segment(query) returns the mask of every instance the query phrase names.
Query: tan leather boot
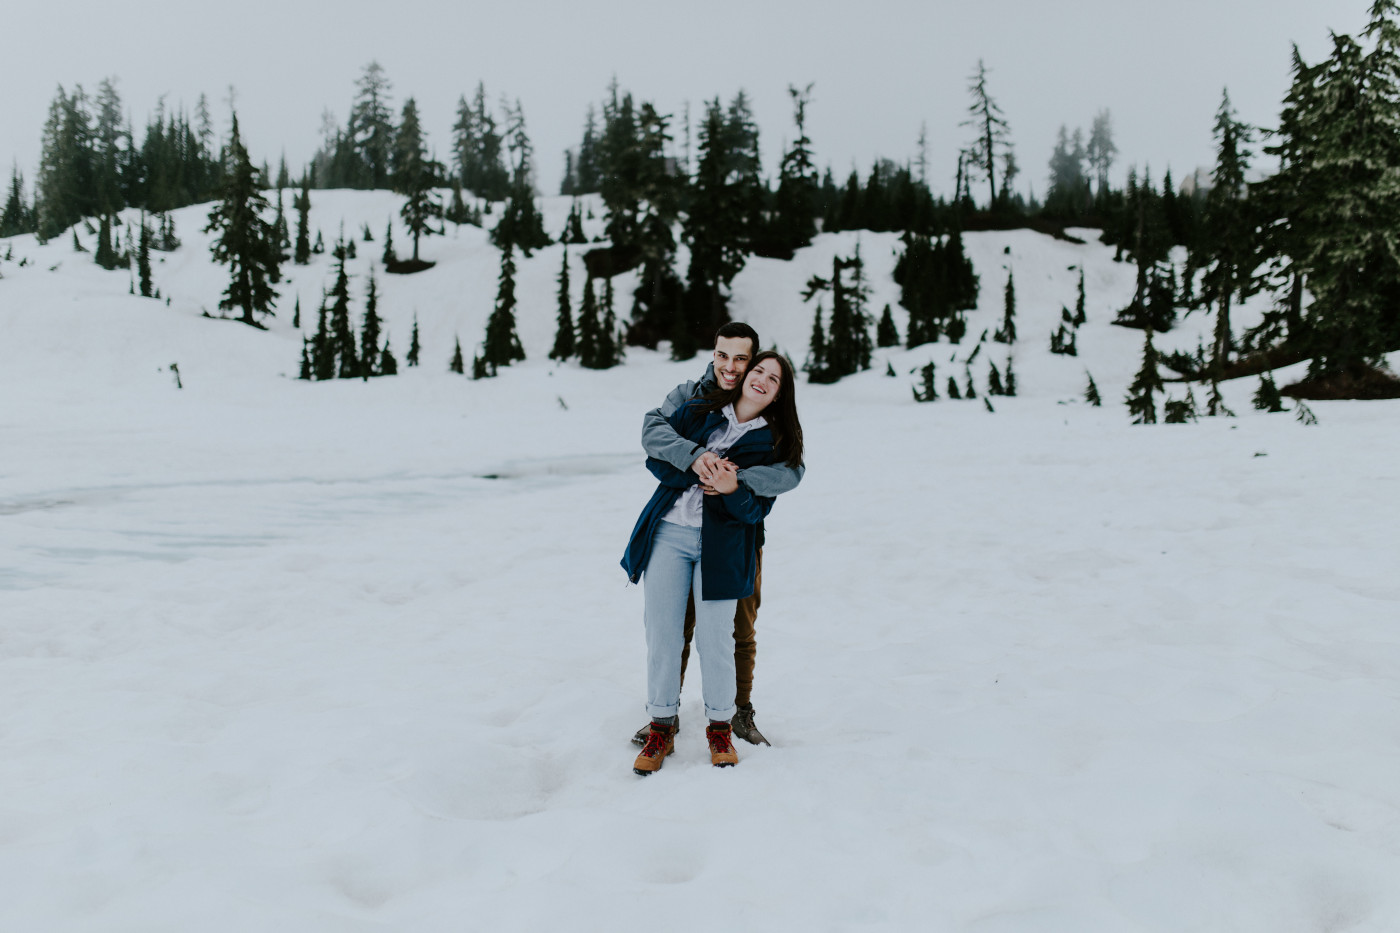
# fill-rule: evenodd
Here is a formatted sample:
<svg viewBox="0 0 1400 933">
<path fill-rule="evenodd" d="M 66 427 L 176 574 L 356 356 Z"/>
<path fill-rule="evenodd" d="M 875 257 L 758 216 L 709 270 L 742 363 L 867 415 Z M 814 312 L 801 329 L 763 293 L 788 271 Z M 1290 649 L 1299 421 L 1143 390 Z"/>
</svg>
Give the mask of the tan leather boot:
<svg viewBox="0 0 1400 933">
<path fill-rule="evenodd" d="M 713 722 L 706 728 L 706 736 L 710 748 L 712 765 L 716 767 L 729 767 L 738 763 L 738 757 L 732 742 L 731 725 L 727 722 L 719 723 Z"/>
<path fill-rule="evenodd" d="M 666 757 L 674 751 L 674 738 L 676 729 L 674 725 L 663 725 L 653 721 L 645 744 L 640 754 L 636 757 L 633 770 L 637 775 L 648 775 L 661 769 Z"/>
</svg>

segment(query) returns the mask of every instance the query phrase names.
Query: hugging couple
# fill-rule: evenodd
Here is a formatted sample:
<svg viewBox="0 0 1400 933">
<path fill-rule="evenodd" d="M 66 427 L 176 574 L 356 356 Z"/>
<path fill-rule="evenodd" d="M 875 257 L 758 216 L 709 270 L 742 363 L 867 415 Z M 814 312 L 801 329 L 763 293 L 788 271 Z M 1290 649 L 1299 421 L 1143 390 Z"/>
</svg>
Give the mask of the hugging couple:
<svg viewBox="0 0 1400 933">
<path fill-rule="evenodd" d="M 647 668 L 647 712 L 651 721 L 632 738 L 643 749 L 634 762 L 634 772 L 645 776 L 659 770 L 674 749 L 682 681 L 692 639 L 698 649 L 711 762 L 719 768 L 738 763 L 732 737 L 736 735 L 753 744 L 769 744 L 755 726 L 751 694 L 755 655 L 754 625 L 759 604 L 763 523 L 777 495 L 795 488 L 803 476 L 803 438 L 795 404 L 795 373 L 788 359 L 775 351 L 759 351 L 758 334 L 747 324 L 732 322 L 721 327 L 716 335 L 713 361 L 700 381 L 683 383 L 669 394 L 662 406 L 645 415 L 642 438 L 648 468 L 660 483 L 638 519 L 621 563 L 632 582 L 643 581 Z"/>
</svg>

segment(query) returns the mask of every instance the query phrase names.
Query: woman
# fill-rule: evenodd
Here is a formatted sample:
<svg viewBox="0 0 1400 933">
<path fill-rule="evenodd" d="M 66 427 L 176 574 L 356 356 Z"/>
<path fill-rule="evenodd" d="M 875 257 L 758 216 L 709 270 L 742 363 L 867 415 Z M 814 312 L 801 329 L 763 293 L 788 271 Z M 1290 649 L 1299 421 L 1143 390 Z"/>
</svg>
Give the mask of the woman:
<svg viewBox="0 0 1400 933">
<path fill-rule="evenodd" d="M 757 496 L 737 482 L 738 469 L 782 461 L 795 468 L 802 464 L 803 442 L 794 399 L 795 380 L 791 363 L 776 351 L 757 353 L 752 366 L 734 388 L 684 403 L 668 420 L 680 435 L 695 443 L 697 455 L 708 449 L 724 458 L 706 486 L 693 471 L 681 471 L 660 460 L 648 459 L 648 468 L 661 482 L 636 523 L 622 565 L 634 583 L 644 575 L 647 664 L 647 711 L 652 720 L 650 736 L 633 766 L 638 775 L 656 772 L 673 749 L 680 692 L 680 666 L 687 595 L 694 591 L 696 612 L 695 644 L 699 654 L 712 764 L 722 767 L 738 763 L 729 732 L 735 697 L 733 625 L 736 601 L 753 593 L 758 549 L 763 543 L 763 521 L 774 500 Z"/>
</svg>

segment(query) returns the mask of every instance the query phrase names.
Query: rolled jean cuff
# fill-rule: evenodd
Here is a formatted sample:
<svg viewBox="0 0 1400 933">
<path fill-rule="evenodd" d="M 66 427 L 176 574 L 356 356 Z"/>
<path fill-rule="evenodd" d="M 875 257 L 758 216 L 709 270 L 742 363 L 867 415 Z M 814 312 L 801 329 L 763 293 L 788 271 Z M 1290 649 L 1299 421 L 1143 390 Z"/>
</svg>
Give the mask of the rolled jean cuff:
<svg viewBox="0 0 1400 933">
<path fill-rule="evenodd" d="M 648 716 L 654 720 L 678 716 L 680 706 L 678 702 L 677 704 L 666 707 L 660 707 L 647 704 L 645 708 Z"/>
<path fill-rule="evenodd" d="M 713 710 L 707 705 L 705 708 L 707 718 L 712 721 L 722 721 L 727 722 L 731 720 L 737 711 L 737 706 L 731 706 L 726 710 Z"/>
</svg>

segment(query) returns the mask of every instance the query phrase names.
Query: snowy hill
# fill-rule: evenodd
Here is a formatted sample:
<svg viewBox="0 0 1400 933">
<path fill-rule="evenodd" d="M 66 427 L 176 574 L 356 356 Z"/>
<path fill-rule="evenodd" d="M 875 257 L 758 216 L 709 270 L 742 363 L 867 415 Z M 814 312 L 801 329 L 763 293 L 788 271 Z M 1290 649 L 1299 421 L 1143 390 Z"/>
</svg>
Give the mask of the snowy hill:
<svg viewBox="0 0 1400 933">
<path fill-rule="evenodd" d="M 379 276 L 381 313 L 401 360 L 417 313 L 425 365 L 392 378 L 305 383 L 294 379 L 302 338 L 289 324 L 296 295 L 307 331 L 331 274 L 329 256 L 291 267 L 268 332 L 210 319 L 225 281 L 208 259 L 204 206 L 175 212 L 180 248 L 155 266 L 155 284 L 170 303 L 130 296 L 127 272 L 104 272 L 65 238 L 0 240 L 0 388 L 0 878 L 0 930 L 610 930 L 639 918 L 681 930 L 1255 931 L 1394 930 L 1400 923 L 1400 746 L 1393 716 L 1400 655 L 1394 522 L 1400 403 L 1315 403 L 1316 428 L 1250 409 L 1251 379 L 1226 387 L 1236 417 L 1179 426 L 1131 427 L 1120 399 L 1138 364 L 1141 335 L 1108 324 L 1132 295 L 1132 270 L 1090 236 L 1082 246 L 1023 231 L 966 235 L 982 290 L 965 342 L 879 352 L 873 369 L 830 386 L 799 385 L 810 473 L 769 519 L 754 703 L 773 748 L 740 748 L 740 766 L 717 772 L 704 756 L 697 685 L 686 690 L 677 754 L 651 779 L 634 777 L 628 735 L 643 722 L 641 597 L 616 564 L 650 485 L 636 444 L 641 412 L 704 365 L 642 350 L 605 373 L 549 362 L 561 246 L 518 261 L 519 331 L 529 359 L 479 383 L 446 372 L 455 334 L 470 355 L 494 300 L 500 254 L 468 226 L 421 244 L 436 268 L 410 277 Z M 875 288 L 871 311 L 896 303 L 892 234 L 824 235 L 790 263 L 754 259 L 735 281 L 733 313 L 801 361 L 812 322 L 801 285 L 859 244 Z M 914 404 L 911 372 L 929 360 L 958 379 L 978 336 L 1000 319 L 1006 266 L 1016 274 L 1019 398 Z M 383 192 L 314 191 L 311 221 L 328 242 L 372 229 L 350 266 L 355 313 L 397 199 Z M 1072 306 L 1082 266 L 1088 308 L 1076 358 L 1047 352 L 1062 306 Z M 1160 344 L 1192 350 L 1211 322 L 1193 314 Z M 988 341 L 974 364 L 979 393 L 1008 348 Z M 547 230 L 562 229 L 568 200 L 545 199 Z M 1103 409 L 1080 402 L 1087 368 L 1104 393 Z M 570 250 L 576 303 L 584 285 L 581 256 Z M 624 313 L 634 280 L 622 275 L 615 290 Z"/>
</svg>

